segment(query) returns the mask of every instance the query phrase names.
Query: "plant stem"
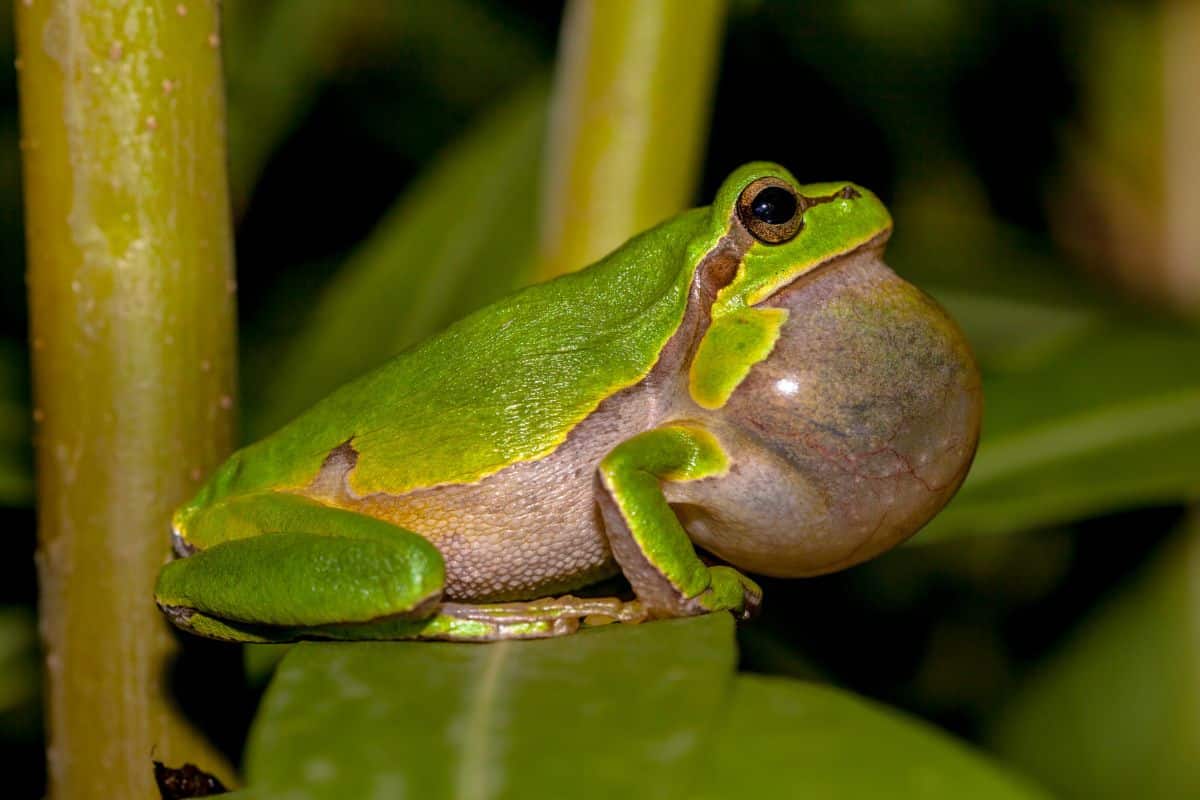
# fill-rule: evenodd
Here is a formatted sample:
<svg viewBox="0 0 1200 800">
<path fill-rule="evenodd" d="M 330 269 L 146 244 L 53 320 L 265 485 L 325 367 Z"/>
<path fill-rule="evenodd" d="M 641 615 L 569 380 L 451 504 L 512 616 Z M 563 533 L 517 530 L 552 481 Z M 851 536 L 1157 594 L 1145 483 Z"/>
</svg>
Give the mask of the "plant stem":
<svg viewBox="0 0 1200 800">
<path fill-rule="evenodd" d="M 41 611 L 47 694 L 49 793 L 50 798 L 149 798 L 155 795 L 151 758 L 176 766 L 187 761 L 228 778 L 217 757 L 174 707 L 166 688 L 174 641 L 151 599 L 155 574 L 167 555 L 169 513 L 232 446 L 234 362 L 232 251 L 217 0 L 20 0 L 17 15 L 37 450 Z"/>
<path fill-rule="evenodd" d="M 543 174 L 541 242 L 538 277 L 544 279 L 586 266 L 634 234 L 675 214 L 691 201 L 699 171 L 725 11 L 725 0 L 573 0 L 568 5 L 563 28 L 551 116 L 548 153 Z"/>
</svg>

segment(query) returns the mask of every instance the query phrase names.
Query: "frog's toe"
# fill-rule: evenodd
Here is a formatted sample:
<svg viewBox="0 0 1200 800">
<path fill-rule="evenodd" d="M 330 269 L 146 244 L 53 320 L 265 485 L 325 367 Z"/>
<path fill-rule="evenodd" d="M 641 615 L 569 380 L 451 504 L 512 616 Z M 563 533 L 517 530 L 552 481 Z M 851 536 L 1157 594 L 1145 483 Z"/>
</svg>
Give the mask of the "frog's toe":
<svg viewBox="0 0 1200 800">
<path fill-rule="evenodd" d="M 742 609 L 735 614 L 739 620 L 746 621 L 756 618 L 761 613 L 762 599 L 762 591 L 755 585 L 751 591 L 751 587 L 744 587 Z"/>
<path fill-rule="evenodd" d="M 757 617 L 761 609 L 763 594 L 757 583 L 739 572 L 733 571 L 741 586 L 742 594 L 740 607 L 733 610 L 736 618 L 745 621 Z"/>
</svg>

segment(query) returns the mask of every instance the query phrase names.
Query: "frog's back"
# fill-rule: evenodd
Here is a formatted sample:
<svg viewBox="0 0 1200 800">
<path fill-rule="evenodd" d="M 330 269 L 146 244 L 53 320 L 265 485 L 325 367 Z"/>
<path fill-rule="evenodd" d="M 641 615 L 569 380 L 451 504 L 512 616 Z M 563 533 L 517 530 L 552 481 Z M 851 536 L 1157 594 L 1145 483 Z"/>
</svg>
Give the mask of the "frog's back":
<svg viewBox="0 0 1200 800">
<path fill-rule="evenodd" d="M 528 288 L 480 310 L 332 394 L 284 428 L 243 453 L 242 487 L 300 488 L 312 480 L 331 451 L 348 447 L 354 463 L 345 478 L 354 495 L 395 495 L 431 486 L 471 483 L 512 464 L 537 459 L 553 451 L 605 398 L 639 381 L 651 368 L 684 314 L 690 280 L 688 247 L 702 223 L 704 209 L 696 209 L 633 239 L 614 254 L 583 271 Z M 288 465 L 286 475 L 273 465 Z"/>
</svg>

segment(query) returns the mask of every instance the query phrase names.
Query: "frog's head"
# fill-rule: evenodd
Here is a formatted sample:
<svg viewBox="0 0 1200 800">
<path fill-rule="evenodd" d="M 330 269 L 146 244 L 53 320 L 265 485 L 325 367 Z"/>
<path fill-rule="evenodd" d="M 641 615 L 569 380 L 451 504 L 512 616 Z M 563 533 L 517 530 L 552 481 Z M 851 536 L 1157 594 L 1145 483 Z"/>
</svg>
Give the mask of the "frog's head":
<svg viewBox="0 0 1200 800">
<path fill-rule="evenodd" d="M 689 384 L 692 399 L 763 444 L 791 470 L 792 485 L 805 487 L 803 509 L 779 528 L 714 550 L 738 566 L 771 575 L 796 576 L 835 570 L 869 558 L 910 537 L 947 503 L 965 477 L 977 444 L 982 404 L 978 369 L 961 331 L 935 301 L 896 275 L 881 259 L 892 224 L 886 208 L 870 191 L 849 183 L 798 184 L 784 168 L 759 162 L 739 169 L 722 185 L 711 213 L 726 220 L 727 236 L 741 240 L 739 269 L 711 303 L 711 324 L 692 363 Z"/>
</svg>

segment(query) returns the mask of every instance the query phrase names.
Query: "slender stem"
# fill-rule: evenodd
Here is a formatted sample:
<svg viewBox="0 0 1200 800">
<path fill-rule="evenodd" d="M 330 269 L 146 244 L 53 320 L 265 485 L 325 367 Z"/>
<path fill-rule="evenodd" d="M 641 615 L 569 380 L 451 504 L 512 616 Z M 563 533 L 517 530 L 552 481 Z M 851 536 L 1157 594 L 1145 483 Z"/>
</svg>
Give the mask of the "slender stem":
<svg viewBox="0 0 1200 800">
<path fill-rule="evenodd" d="M 725 0 L 573 0 L 568 5 L 562 35 L 551 117 L 548 154 L 543 175 L 542 218 L 539 277 L 546 278 L 585 266 L 636 233 L 678 212 L 691 201 L 699 171 L 725 11 Z"/>
<path fill-rule="evenodd" d="M 39 568 L 47 701 L 50 798 L 149 798 L 155 795 L 151 758 L 224 772 L 217 758 L 171 703 L 166 683 L 174 642 L 151 599 L 153 580 L 168 551 L 168 514 L 232 445 L 234 360 L 232 247 L 225 161 L 224 107 L 217 0 L 19 0 L 17 18 L 34 379 L 39 511 Z"/>
</svg>

